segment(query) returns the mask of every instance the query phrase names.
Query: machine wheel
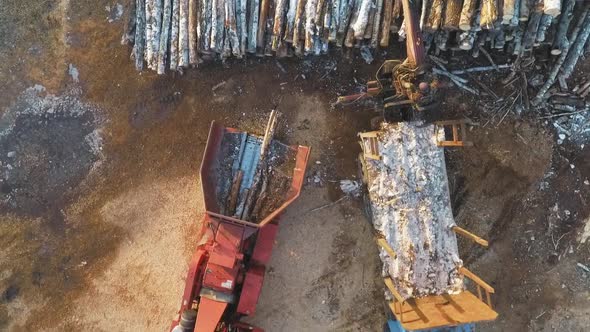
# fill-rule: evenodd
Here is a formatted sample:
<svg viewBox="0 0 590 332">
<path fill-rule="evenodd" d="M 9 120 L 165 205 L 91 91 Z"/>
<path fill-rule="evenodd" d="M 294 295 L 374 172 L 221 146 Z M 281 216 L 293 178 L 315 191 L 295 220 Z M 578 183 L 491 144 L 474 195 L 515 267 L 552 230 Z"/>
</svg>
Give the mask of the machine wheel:
<svg viewBox="0 0 590 332">
<path fill-rule="evenodd" d="M 193 331 L 195 327 L 197 314 L 197 311 L 193 309 L 189 309 L 182 312 L 180 321 L 179 326 L 181 326 L 184 331 Z"/>
</svg>

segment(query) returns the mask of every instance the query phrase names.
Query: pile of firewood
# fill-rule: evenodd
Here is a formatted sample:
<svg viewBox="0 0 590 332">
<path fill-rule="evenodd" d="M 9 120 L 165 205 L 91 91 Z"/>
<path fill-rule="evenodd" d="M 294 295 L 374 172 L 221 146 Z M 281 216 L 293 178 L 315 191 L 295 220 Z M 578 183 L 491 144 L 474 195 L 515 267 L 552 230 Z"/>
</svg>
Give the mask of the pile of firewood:
<svg viewBox="0 0 590 332">
<path fill-rule="evenodd" d="M 123 38 L 124 43 L 133 44 L 132 56 L 135 60 L 137 70 L 143 70 L 144 64 L 161 74 L 167 69 L 178 70 L 199 64 L 206 59 L 235 57 L 240 58 L 249 53 L 264 56 L 319 55 L 327 52 L 330 46 L 365 48 L 389 47 L 392 34 L 397 33 L 401 41 L 405 38 L 405 25 L 402 10 L 402 0 L 131 0 L 128 21 Z M 553 54 L 564 53 L 571 45 L 565 37 L 573 14 L 574 0 L 413 0 L 412 3 L 418 13 L 426 49 L 434 53 L 447 50 L 471 50 L 473 56 L 477 56 L 484 45 L 514 54 L 529 51 L 542 44 L 551 45 Z"/>
</svg>

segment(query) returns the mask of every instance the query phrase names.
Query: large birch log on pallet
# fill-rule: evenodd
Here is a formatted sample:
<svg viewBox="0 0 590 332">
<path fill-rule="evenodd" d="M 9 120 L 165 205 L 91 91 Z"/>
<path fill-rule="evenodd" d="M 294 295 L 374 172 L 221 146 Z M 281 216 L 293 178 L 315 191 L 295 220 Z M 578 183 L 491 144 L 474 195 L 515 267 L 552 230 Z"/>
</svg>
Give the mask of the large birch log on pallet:
<svg viewBox="0 0 590 332">
<path fill-rule="evenodd" d="M 458 30 L 459 26 L 463 4 L 463 0 L 447 0 L 446 5 L 444 12 L 444 19 L 443 28 L 447 30 Z"/>
<path fill-rule="evenodd" d="M 170 25 L 171 21 L 172 10 L 171 5 L 171 0 L 164 0 L 162 26 L 159 44 L 158 59 L 157 73 L 160 75 L 164 74 L 166 70 L 167 56 L 168 52 L 169 30 Z"/>
<path fill-rule="evenodd" d="M 564 79 L 568 79 L 571 75 L 580 57 L 584 52 L 584 48 L 589 38 L 590 32 L 590 15 L 587 15 L 583 24 L 580 32 L 572 46 L 571 46 L 563 65 L 562 72 L 560 76 Z"/>
<path fill-rule="evenodd" d="M 558 55 L 562 53 L 568 46 L 567 34 L 570 23 L 573 16 L 573 10 L 576 0 L 564 0 L 563 11 L 560 17 L 551 52 L 552 55 Z"/>
<path fill-rule="evenodd" d="M 554 83 L 563 64 L 569 52 L 570 48 L 568 47 L 563 50 L 553 67 L 549 75 L 544 84 L 540 89 L 535 97 L 532 102 L 533 105 L 539 105 L 545 98 L 546 93 Z M 578 21 L 571 34 L 569 39 L 573 42 L 576 40 L 588 13 L 590 9 L 590 3 L 584 4 L 584 6 L 579 16 Z"/>
<path fill-rule="evenodd" d="M 493 29 L 495 23 L 497 19 L 497 7 L 496 0 L 481 0 L 480 25 L 481 29 Z"/>
<path fill-rule="evenodd" d="M 478 0 L 464 0 L 461 12 L 460 20 L 459 24 L 459 28 L 464 31 L 468 31 L 471 29 L 472 25 L 473 18 L 477 8 Z"/>
<path fill-rule="evenodd" d="M 562 0 L 543 0 L 543 10 L 544 14 L 552 16 L 554 18 L 561 14 L 561 10 Z"/>
<path fill-rule="evenodd" d="M 137 0 L 136 3 L 136 9 L 137 7 L 136 16 L 135 44 L 134 46 L 135 64 L 136 70 L 140 71 L 143 70 L 143 66 L 145 49 L 145 38 L 146 22 L 145 20 L 146 16 L 145 0 Z"/>
</svg>

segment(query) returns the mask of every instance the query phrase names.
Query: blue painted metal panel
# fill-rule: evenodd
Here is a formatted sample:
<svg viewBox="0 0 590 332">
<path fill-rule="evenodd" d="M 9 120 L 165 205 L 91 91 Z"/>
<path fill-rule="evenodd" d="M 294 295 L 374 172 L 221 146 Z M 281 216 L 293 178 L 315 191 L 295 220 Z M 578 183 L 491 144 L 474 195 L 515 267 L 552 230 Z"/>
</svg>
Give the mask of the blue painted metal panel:
<svg viewBox="0 0 590 332">
<path fill-rule="evenodd" d="M 444 327 L 431 329 L 421 330 L 407 330 L 403 328 L 399 321 L 391 319 L 387 321 L 386 328 L 385 332 L 475 332 L 475 325 L 471 323 L 457 326 L 449 327 Z"/>
</svg>

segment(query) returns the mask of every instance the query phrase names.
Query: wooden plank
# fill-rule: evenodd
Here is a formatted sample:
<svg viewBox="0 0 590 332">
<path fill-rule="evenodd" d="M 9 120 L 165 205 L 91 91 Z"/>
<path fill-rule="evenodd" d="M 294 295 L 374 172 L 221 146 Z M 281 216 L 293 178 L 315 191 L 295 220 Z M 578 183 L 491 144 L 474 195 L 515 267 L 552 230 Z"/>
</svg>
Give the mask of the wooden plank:
<svg viewBox="0 0 590 332">
<path fill-rule="evenodd" d="M 490 321 L 496 319 L 498 314 L 489 306 L 485 302 L 481 301 L 468 290 L 459 294 L 449 294 L 412 299 L 412 303 L 406 301 L 401 308 L 397 305 L 392 305 L 390 301 L 389 307 L 399 320 L 401 315 L 404 319 L 400 321 L 404 329 L 409 330 L 419 330 L 432 329 L 440 327 L 458 325 L 486 321 Z M 425 315 L 429 321 L 421 320 L 419 313 Z"/>
<path fill-rule="evenodd" d="M 396 258 L 397 256 L 396 254 L 384 238 L 378 238 L 377 240 L 377 244 L 384 249 L 391 258 Z"/>
<path fill-rule="evenodd" d="M 462 268 L 459 268 L 459 273 L 460 273 L 474 281 L 474 282 L 480 286 L 485 290 L 490 293 L 495 293 L 494 288 L 489 285 L 476 275 L 464 267 L 460 267 Z"/>
<path fill-rule="evenodd" d="M 384 280 L 386 286 L 392 294 L 397 301 L 403 304 L 405 301 L 398 292 L 393 284 L 393 281 L 388 277 L 384 278 Z"/>
<path fill-rule="evenodd" d="M 458 226 L 453 226 L 452 229 L 455 233 L 465 237 L 471 240 L 476 243 L 480 244 L 481 246 L 488 247 L 489 244 L 487 240 L 485 240 L 470 232 Z"/>
</svg>

